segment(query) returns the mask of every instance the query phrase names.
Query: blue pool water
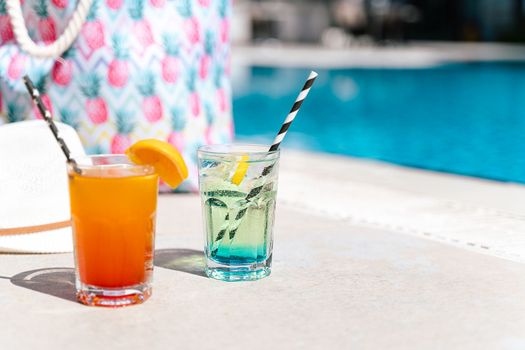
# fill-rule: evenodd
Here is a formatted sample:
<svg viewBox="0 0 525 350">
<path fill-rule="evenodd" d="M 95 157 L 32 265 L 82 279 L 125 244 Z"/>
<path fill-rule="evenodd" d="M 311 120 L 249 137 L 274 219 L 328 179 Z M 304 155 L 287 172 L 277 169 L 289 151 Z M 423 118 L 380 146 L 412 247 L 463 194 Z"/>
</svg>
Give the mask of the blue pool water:
<svg viewBox="0 0 525 350">
<path fill-rule="evenodd" d="M 319 77 L 282 147 L 304 149 L 380 160 L 403 165 L 499 180 L 525 183 L 525 63 L 496 63 L 473 63 L 449 64 L 433 68 L 415 69 L 341 69 L 318 70 Z M 252 67 L 234 85 L 234 112 L 238 139 L 270 143 L 287 113 L 308 73 L 307 69 Z"/>
</svg>

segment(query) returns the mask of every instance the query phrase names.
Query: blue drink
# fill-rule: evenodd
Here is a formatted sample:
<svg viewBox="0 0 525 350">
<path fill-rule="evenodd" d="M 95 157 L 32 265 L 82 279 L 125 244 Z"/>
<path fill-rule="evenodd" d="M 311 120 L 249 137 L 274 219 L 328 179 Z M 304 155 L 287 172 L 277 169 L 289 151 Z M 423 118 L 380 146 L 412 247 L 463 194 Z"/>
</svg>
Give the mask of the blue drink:
<svg viewBox="0 0 525 350">
<path fill-rule="evenodd" d="M 220 146 L 206 147 L 199 151 L 200 188 L 203 207 L 203 216 L 205 225 L 207 268 L 207 273 L 210 277 L 228 281 L 254 280 L 270 275 L 273 240 L 273 229 L 277 183 L 277 163 L 279 154 L 274 152 L 270 154 L 256 146 L 240 146 Z M 238 185 L 232 182 L 232 177 L 242 159 L 246 159 L 248 154 L 248 170 Z M 264 168 L 271 165 L 271 172 L 262 176 Z M 212 152 L 217 148 L 223 152 Z M 235 152 L 232 148 L 240 150 Z M 225 152 L 227 147 L 230 152 Z"/>
</svg>

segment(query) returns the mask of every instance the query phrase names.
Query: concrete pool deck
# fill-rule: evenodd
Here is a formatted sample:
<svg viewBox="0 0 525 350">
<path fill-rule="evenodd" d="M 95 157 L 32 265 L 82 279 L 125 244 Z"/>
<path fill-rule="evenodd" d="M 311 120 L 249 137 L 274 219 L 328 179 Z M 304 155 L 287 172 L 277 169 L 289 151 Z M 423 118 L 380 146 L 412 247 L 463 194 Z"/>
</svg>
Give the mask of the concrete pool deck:
<svg viewBox="0 0 525 350">
<path fill-rule="evenodd" d="M 452 62 L 477 62 L 498 61 L 521 62 L 525 61 L 525 45 L 518 45 L 498 43 L 468 43 L 446 42 L 420 42 L 416 41 L 398 45 L 376 46 L 352 46 L 341 49 L 336 49 L 313 45 L 284 45 L 236 46 L 233 55 L 233 65 L 237 70 L 239 66 L 249 66 L 253 65 L 279 67 L 346 68 L 424 68 Z"/>
<path fill-rule="evenodd" d="M 193 195 L 162 195 L 159 200 L 154 295 L 145 304 L 117 310 L 91 308 L 75 303 L 71 254 L 41 255 L 0 255 L 0 311 L 3 315 L 0 330 L 2 349 L 65 348 L 74 345 L 75 349 L 158 349 L 173 348 L 196 349 L 220 348 L 241 349 L 343 349 L 522 349 L 525 345 L 525 300 L 525 265 L 516 261 L 522 261 L 524 224 L 525 187 L 421 171 L 343 157 L 285 151 L 282 158 L 275 235 L 274 265 L 271 277 L 252 283 L 224 283 L 202 277 L 202 238 L 199 197 Z"/>
</svg>

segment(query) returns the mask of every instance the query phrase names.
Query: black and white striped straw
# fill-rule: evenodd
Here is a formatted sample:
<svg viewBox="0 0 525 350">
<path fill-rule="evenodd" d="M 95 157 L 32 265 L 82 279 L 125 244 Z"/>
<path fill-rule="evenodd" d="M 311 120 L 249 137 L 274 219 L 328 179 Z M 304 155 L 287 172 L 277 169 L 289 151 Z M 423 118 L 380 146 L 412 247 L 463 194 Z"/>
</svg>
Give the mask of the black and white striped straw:
<svg viewBox="0 0 525 350">
<path fill-rule="evenodd" d="M 290 126 L 297 115 L 304 101 L 308 95 L 313 84 L 318 75 L 315 71 L 311 71 L 309 76 L 291 109 L 291 110 L 281 127 L 272 145 L 269 150 L 269 152 L 276 151 L 279 147 L 287 132 Z"/>
<path fill-rule="evenodd" d="M 76 161 L 71 157 L 71 153 L 69 149 L 64 140 L 60 137 L 58 129 L 53 121 L 52 116 L 50 112 L 44 104 L 41 98 L 39 90 L 36 88 L 30 78 L 26 74 L 23 78 L 24 83 L 33 101 L 37 107 L 44 119 L 47 123 L 50 129 L 64 154 L 67 160 L 67 162 L 71 164 L 76 172 L 80 174 L 81 172 L 77 165 Z"/>
<path fill-rule="evenodd" d="M 297 115 L 304 101 L 308 95 L 318 75 L 315 71 L 311 71 L 310 74 L 290 111 L 282 125 L 273 143 L 269 149 L 269 152 L 273 152 L 278 150 L 290 126 Z M 244 215 L 246 214 L 247 208 L 243 208 L 236 215 L 232 227 L 228 223 L 222 227 L 217 236 L 216 241 L 221 240 L 230 226 L 229 238 L 233 239 Z M 263 184 L 252 189 L 245 198 L 246 201 L 249 201 L 260 193 L 264 186 Z M 267 175 L 273 170 L 273 165 L 269 165 L 262 170 L 262 177 Z M 225 218 L 225 222 L 228 222 L 230 218 L 228 213 Z"/>
</svg>

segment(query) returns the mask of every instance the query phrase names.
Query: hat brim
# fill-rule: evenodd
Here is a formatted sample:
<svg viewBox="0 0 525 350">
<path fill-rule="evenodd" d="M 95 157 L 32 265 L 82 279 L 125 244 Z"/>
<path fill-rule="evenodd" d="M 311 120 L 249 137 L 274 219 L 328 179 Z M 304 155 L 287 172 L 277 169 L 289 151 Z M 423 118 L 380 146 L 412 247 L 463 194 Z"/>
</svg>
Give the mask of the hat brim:
<svg viewBox="0 0 525 350">
<path fill-rule="evenodd" d="M 32 233 L 0 236 L 0 253 L 40 253 L 44 254 L 49 253 L 62 253 L 71 252 L 73 248 L 72 235 L 72 231 L 71 227 L 61 227 L 63 228 L 54 229 Z"/>
</svg>

